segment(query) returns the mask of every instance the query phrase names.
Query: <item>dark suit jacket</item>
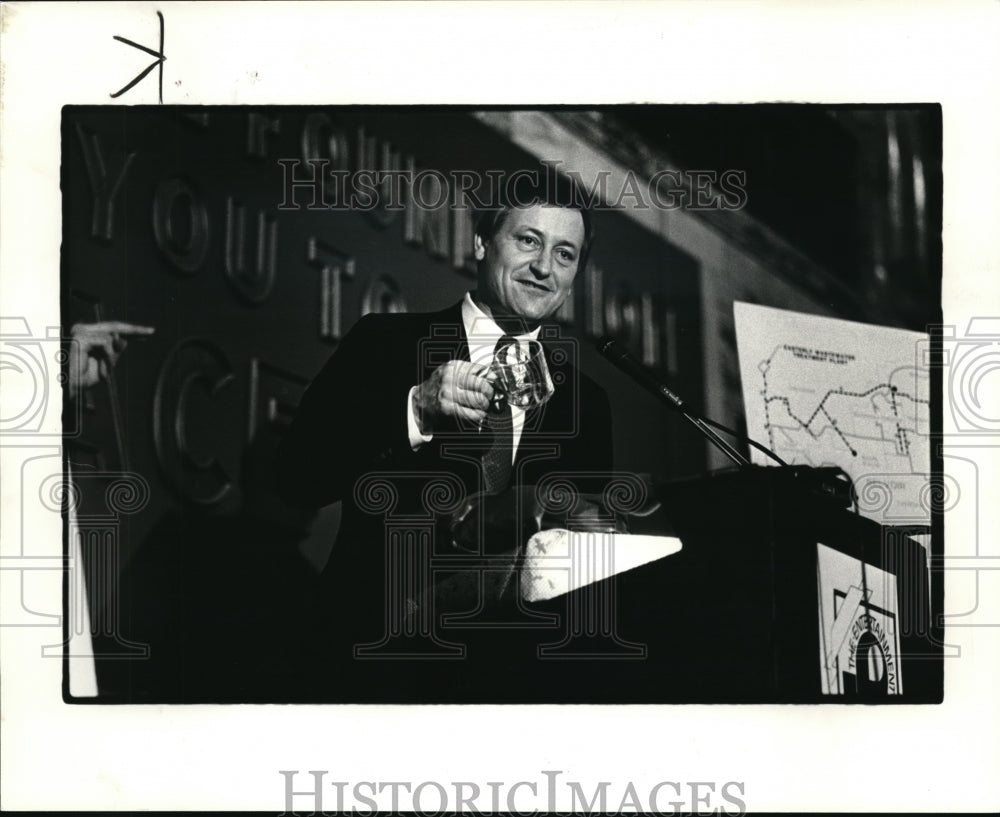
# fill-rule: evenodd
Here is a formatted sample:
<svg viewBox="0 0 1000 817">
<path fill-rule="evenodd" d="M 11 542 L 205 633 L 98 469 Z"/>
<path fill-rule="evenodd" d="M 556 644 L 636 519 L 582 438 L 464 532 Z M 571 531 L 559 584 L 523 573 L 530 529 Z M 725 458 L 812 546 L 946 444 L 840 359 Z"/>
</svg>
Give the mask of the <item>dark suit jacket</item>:
<svg viewBox="0 0 1000 817">
<path fill-rule="evenodd" d="M 343 500 L 341 528 L 324 576 L 327 593 L 336 604 L 335 619 L 349 618 L 360 631 L 370 616 L 372 633 L 378 638 L 384 602 L 386 538 L 392 524 L 413 521 L 413 527 L 427 531 L 425 520 L 433 514 L 439 522 L 482 488 L 479 459 L 489 442 L 488 433 L 455 424 L 435 431 L 432 441 L 413 452 L 408 439 L 407 392 L 445 361 L 470 357 L 459 304 L 440 312 L 424 314 L 367 314 L 352 328 L 305 394 L 279 450 L 277 465 L 278 491 L 293 505 L 317 507 Z M 541 339 L 556 391 L 545 406 L 526 415 L 514 465 L 513 480 L 521 486 L 534 485 L 548 473 L 569 471 L 608 472 L 612 466 L 612 433 L 610 409 L 606 393 L 576 367 L 575 340 L 545 336 Z M 432 554 L 455 554 L 445 528 L 433 524 Z"/>
<path fill-rule="evenodd" d="M 448 359 L 468 360 L 468 341 L 461 321 L 461 303 L 440 312 L 420 314 L 366 315 L 352 328 L 305 394 L 278 453 L 278 489 L 286 500 L 299 507 L 319 507 L 344 499 L 344 531 L 351 532 L 358 504 L 354 495 L 359 478 L 377 471 L 425 477 L 438 472 L 456 476 L 469 493 L 479 490 L 479 468 L 466 457 L 483 451 L 490 441 L 474 427 L 454 425 L 436 432 L 432 441 L 414 452 L 408 440 L 407 401 L 408 391 Z M 513 469 L 518 483 L 533 484 L 544 474 L 557 470 L 610 470 L 612 463 L 611 413 L 606 393 L 575 366 L 575 340 L 564 338 L 545 339 L 541 337 L 555 386 L 554 397 L 540 410 L 527 414 Z"/>
</svg>

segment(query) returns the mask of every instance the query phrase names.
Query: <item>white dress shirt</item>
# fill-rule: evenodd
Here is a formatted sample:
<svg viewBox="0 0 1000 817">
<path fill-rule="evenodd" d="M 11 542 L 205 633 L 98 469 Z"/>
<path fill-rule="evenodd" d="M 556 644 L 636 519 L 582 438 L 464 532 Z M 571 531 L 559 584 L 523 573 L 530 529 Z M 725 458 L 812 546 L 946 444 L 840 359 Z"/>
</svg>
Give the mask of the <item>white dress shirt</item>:
<svg viewBox="0 0 1000 817">
<path fill-rule="evenodd" d="M 491 364 L 497 342 L 506 334 L 491 317 L 481 310 L 472 299 L 471 294 L 466 292 L 461 308 L 463 324 L 468 342 L 469 358 L 471 362 L 487 366 Z M 413 386 L 407 396 L 407 410 L 409 441 L 412 449 L 416 451 L 424 444 L 431 441 L 432 435 L 421 434 L 413 409 L 413 394 L 417 386 Z M 515 458 L 525 419 L 525 413 L 523 408 L 511 406 L 513 442 L 512 451 L 512 464 Z M 514 336 L 519 343 L 524 344 L 531 340 L 537 340 L 540 329 L 536 327 L 533 331 L 522 335 Z"/>
</svg>

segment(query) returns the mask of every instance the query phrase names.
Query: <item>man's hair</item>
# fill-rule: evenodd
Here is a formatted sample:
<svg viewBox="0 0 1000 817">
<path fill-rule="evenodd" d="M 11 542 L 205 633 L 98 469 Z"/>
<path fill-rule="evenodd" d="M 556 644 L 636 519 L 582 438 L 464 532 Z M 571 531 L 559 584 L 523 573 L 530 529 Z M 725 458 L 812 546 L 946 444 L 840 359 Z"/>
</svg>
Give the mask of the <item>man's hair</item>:
<svg viewBox="0 0 1000 817">
<path fill-rule="evenodd" d="M 520 172 L 508 176 L 501 185 L 498 198 L 499 206 L 481 211 L 476 221 L 475 232 L 485 244 L 491 242 L 513 209 L 523 209 L 536 205 L 566 208 L 580 212 L 584 228 L 584 239 L 578 255 L 577 274 L 584 270 L 594 238 L 594 228 L 590 210 L 576 185 L 564 177 Z"/>
</svg>

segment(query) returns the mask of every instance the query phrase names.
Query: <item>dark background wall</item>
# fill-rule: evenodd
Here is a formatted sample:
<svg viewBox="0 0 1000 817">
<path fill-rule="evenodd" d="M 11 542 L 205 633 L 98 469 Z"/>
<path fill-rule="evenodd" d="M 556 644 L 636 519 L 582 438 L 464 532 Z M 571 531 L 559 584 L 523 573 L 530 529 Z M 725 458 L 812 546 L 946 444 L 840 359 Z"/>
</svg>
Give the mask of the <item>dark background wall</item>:
<svg viewBox="0 0 1000 817">
<path fill-rule="evenodd" d="M 680 166 L 720 172 L 737 167 L 747 174 L 746 214 L 776 232 L 815 263 L 845 289 L 828 300 L 839 317 L 871 321 L 923 331 L 938 315 L 940 303 L 941 254 L 942 140 L 941 110 L 939 105 L 837 105 L 746 104 L 740 105 L 646 105 L 611 107 L 615 119 Z M 807 276 L 800 277 L 800 286 L 812 288 Z"/>
</svg>

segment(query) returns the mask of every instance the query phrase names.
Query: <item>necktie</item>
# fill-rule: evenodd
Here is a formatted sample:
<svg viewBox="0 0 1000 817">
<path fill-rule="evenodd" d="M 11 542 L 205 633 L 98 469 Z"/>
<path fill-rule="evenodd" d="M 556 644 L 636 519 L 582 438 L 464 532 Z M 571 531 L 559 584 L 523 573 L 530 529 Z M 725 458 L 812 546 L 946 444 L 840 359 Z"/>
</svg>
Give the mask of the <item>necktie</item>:
<svg viewBox="0 0 1000 817">
<path fill-rule="evenodd" d="M 513 452 L 513 434 L 512 409 L 505 400 L 499 411 L 488 411 L 486 425 L 493 434 L 490 446 L 483 455 L 482 464 L 486 492 L 490 494 L 499 493 L 507 487 L 511 476 Z M 517 342 L 513 336 L 503 335 L 494 347 L 494 360 L 509 345 Z"/>
</svg>

